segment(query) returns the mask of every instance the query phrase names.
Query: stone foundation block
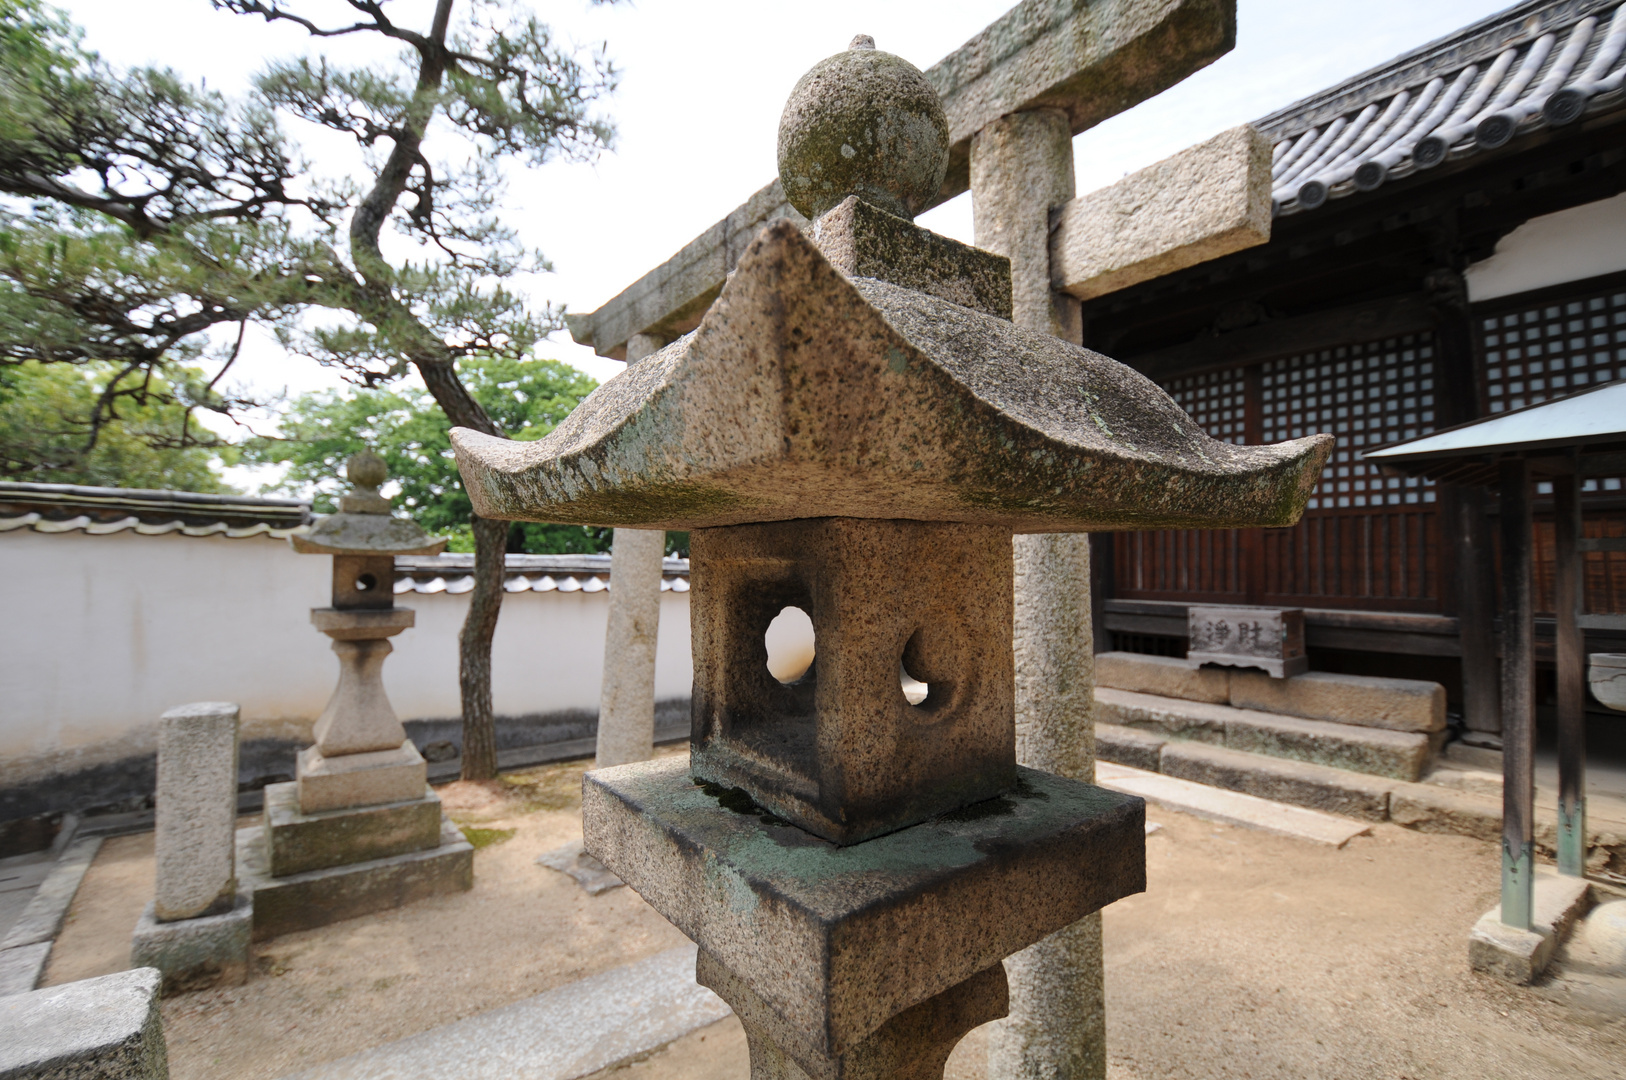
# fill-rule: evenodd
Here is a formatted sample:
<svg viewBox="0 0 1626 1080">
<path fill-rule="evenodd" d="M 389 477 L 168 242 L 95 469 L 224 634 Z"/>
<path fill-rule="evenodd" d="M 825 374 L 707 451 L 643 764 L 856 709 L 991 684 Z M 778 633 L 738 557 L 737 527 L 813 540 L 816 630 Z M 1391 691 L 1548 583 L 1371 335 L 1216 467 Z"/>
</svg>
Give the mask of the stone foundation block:
<svg viewBox="0 0 1626 1080">
<path fill-rule="evenodd" d="M 270 876 L 267 856 L 268 846 L 261 826 L 240 829 L 237 836 L 239 873 L 244 888 L 254 894 L 253 941 L 258 941 L 394 908 L 432 896 L 469 890 L 473 884 L 473 848 L 449 819 L 442 822 L 439 847 L 375 860 L 279 877 Z"/>
<path fill-rule="evenodd" d="M 168 922 L 156 921 L 153 904 L 148 905 L 136 927 L 131 944 L 131 965 L 135 968 L 155 968 L 162 973 L 164 994 L 202 990 L 216 986 L 243 985 L 248 976 L 254 898 L 248 893 L 239 893 L 232 911 L 222 914 Z"/>
<path fill-rule="evenodd" d="M 1149 733 L 1114 724 L 1096 723 L 1095 728 L 1096 757 L 1101 760 L 1155 772 L 1160 768 L 1160 754 L 1166 744 L 1165 740 Z"/>
<path fill-rule="evenodd" d="M 1452 789 L 1432 784 L 1406 783 L 1396 785 L 1390 796 L 1390 818 L 1394 823 L 1425 832 L 1464 835 L 1491 842 L 1499 842 L 1502 830 L 1502 806 L 1500 798 Z"/>
<path fill-rule="evenodd" d="M 152 968 L 143 968 L 0 998 L 0 1077 L 21 1080 L 168 1080 L 167 1056 L 159 1009 L 161 973 Z"/>
<path fill-rule="evenodd" d="M 269 785 L 265 788 L 265 817 L 270 875 L 280 877 L 434 848 L 441 840 L 442 813 L 440 799 L 428 785 L 420 782 L 412 800 L 316 813 L 301 813 L 296 783 Z"/>
<path fill-rule="evenodd" d="M 1013 792 L 859 844 L 844 847 L 820 840 L 724 792 L 714 796 L 692 779 L 686 760 L 667 758 L 590 772 L 584 782 L 583 817 L 586 847 L 754 994 L 791 1030 L 807 1034 L 808 1050 L 828 1058 L 849 1053 L 901 1013 L 972 978 L 1002 959 L 1121 897 L 1144 889 L 1144 803 L 1139 798 L 1020 767 Z"/>
<path fill-rule="evenodd" d="M 1534 877 L 1531 928 L 1527 931 L 1502 924 L 1500 904 L 1477 921 L 1469 936 L 1469 961 L 1473 970 L 1516 984 L 1528 984 L 1541 976 L 1572 926 L 1591 907 L 1591 889 L 1586 879 L 1539 871 Z"/>
<path fill-rule="evenodd" d="M 409 739 L 396 749 L 325 757 L 316 746 L 306 747 L 298 756 L 298 809 L 307 814 L 342 809 L 408 801 L 419 797 L 427 781 L 427 766 L 421 754 Z"/>
<path fill-rule="evenodd" d="M 1176 700 L 1148 694 L 1098 687 L 1095 693 L 1096 721 L 1149 732 L 1166 738 L 1199 741 L 1221 744 L 1225 741 L 1227 719 L 1233 711 L 1226 706 L 1200 702 Z"/>
<path fill-rule="evenodd" d="M 1236 707 L 1373 728 L 1428 733 L 1444 731 L 1446 724 L 1446 693 L 1440 684 L 1429 681 L 1311 672 L 1279 680 L 1255 671 L 1232 672 L 1229 687 L 1229 703 Z"/>
<path fill-rule="evenodd" d="M 1429 760 L 1431 747 L 1427 735 L 1397 732 L 1283 716 L 1249 710 L 1230 710 L 1226 721 L 1224 744 L 1229 748 L 1408 781 L 1416 780 Z"/>
<path fill-rule="evenodd" d="M 1214 704 L 1230 703 L 1230 682 L 1234 673 L 1224 668 L 1194 666 L 1183 659 L 1124 652 L 1103 652 L 1095 656 L 1096 686 L 1106 688 Z"/>
<path fill-rule="evenodd" d="M 1174 777 L 1276 801 L 1370 821 L 1384 821 L 1388 818 L 1389 796 L 1397 781 L 1296 761 L 1270 757 L 1199 743 L 1170 743 L 1162 747 L 1159 771 Z"/>
</svg>

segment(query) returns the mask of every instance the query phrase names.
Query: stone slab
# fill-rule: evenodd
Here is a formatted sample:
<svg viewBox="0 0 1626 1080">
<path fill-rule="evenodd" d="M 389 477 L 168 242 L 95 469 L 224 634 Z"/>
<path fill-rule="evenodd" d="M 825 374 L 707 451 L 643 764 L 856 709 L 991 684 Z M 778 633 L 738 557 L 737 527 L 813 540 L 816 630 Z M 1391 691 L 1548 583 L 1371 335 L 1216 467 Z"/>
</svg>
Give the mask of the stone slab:
<svg viewBox="0 0 1626 1080">
<path fill-rule="evenodd" d="M 1501 921 L 1501 906 L 1497 905 L 1477 921 L 1469 936 L 1469 961 L 1473 970 L 1516 984 L 1528 984 L 1541 976 L 1572 926 L 1591 907 L 1591 887 L 1585 879 L 1538 870 L 1532 881 L 1531 929 L 1525 930 L 1506 926 Z"/>
<path fill-rule="evenodd" d="M 54 942 L 47 941 L 0 950 L 0 997 L 31 991 L 37 986 L 43 976 Z"/>
<path fill-rule="evenodd" d="M 1502 802 L 1500 798 L 1423 783 L 1403 783 L 1395 786 L 1390 795 L 1390 820 L 1397 824 L 1424 832 L 1464 835 L 1491 842 L 1500 842 L 1502 830 Z"/>
<path fill-rule="evenodd" d="M 1241 125 L 1062 206 L 1051 237 L 1052 287 L 1087 300 L 1270 241 L 1272 215 L 1271 177 L 1272 143 L 1251 126 Z"/>
<path fill-rule="evenodd" d="M 579 840 L 537 856 L 536 863 L 565 874 L 592 896 L 626 884 L 620 878 L 606 868 L 598 859 L 586 853 L 583 843 Z"/>
<path fill-rule="evenodd" d="M 449 819 L 442 821 L 440 846 L 381 859 L 273 878 L 269 872 L 266 841 L 261 825 L 237 830 L 237 850 L 240 885 L 254 896 L 254 942 L 402 906 L 432 896 L 469 890 L 473 884 L 473 848 Z"/>
<path fill-rule="evenodd" d="M 1216 704 L 1229 704 L 1232 672 L 1227 669 L 1195 666 L 1180 658 L 1112 651 L 1095 654 L 1096 687 Z"/>
<path fill-rule="evenodd" d="M 440 800 L 431 787 L 420 781 L 413 800 L 314 813 L 301 813 L 296 782 L 269 785 L 264 789 L 269 871 L 275 878 L 434 848 L 441 840 L 442 810 Z"/>
<path fill-rule="evenodd" d="M 1097 722 L 1095 726 L 1095 751 L 1097 759 L 1155 772 L 1160 770 L 1160 757 L 1167 740 L 1149 733 L 1113 724 Z"/>
<path fill-rule="evenodd" d="M 160 972 L 151 968 L 143 968 L 0 998 L 0 1077 L 16 1080 L 168 1080 L 167 1056 L 159 1010 Z"/>
<path fill-rule="evenodd" d="M 1098 685 L 1095 695 L 1097 721 L 1148 732 L 1166 738 L 1198 741 L 1223 744 L 1227 721 L 1232 710 L 1226 706 L 1204 702 L 1179 700 L 1151 694 L 1116 689 Z"/>
<path fill-rule="evenodd" d="M 335 640 L 370 640 L 395 635 L 415 625 L 415 610 L 408 608 L 394 608 L 378 610 L 358 609 L 316 608 L 309 611 L 312 625 Z M 382 519 L 399 525 L 411 523 L 394 519 Z"/>
<path fill-rule="evenodd" d="M 163 974 L 163 991 L 166 995 L 201 990 L 217 986 L 238 986 L 247 981 L 251 954 L 250 946 L 253 918 L 253 894 L 239 892 L 232 910 L 222 914 L 165 922 L 156 921 L 153 903 L 147 906 L 137 924 L 132 939 L 130 959 L 132 968 L 155 968 Z"/>
<path fill-rule="evenodd" d="M 1230 748 L 1409 781 L 1417 780 L 1428 761 L 1431 749 L 1428 736 L 1283 716 L 1251 710 L 1234 710 L 1226 723 L 1225 745 Z"/>
<path fill-rule="evenodd" d="M 167 710 L 159 720 L 155 802 L 155 916 L 164 921 L 192 918 L 231 909 L 236 893 L 233 838 L 237 813 L 239 705 L 229 702 L 198 702 Z"/>
<path fill-rule="evenodd" d="M 1429 733 L 1444 731 L 1446 724 L 1446 693 L 1441 684 L 1420 680 L 1373 677 L 1321 672 L 1311 672 L 1285 679 L 1273 679 L 1259 672 L 1235 671 L 1231 676 L 1229 703 L 1235 707 L 1388 730 Z"/>
<path fill-rule="evenodd" d="M 427 765 L 414 744 L 408 739 L 397 749 L 325 757 L 317 746 L 306 747 L 298 756 L 297 807 L 306 814 L 408 801 L 418 798 L 427 782 Z"/>
<path fill-rule="evenodd" d="M 101 844 L 101 837 L 80 837 L 72 842 L 39 887 L 25 909 L 0 943 L 0 951 L 53 940 L 59 931 L 73 899 Z"/>
<path fill-rule="evenodd" d="M 852 196 L 817 219 L 812 225 L 812 237 L 831 264 L 848 276 L 877 278 L 1000 318 L 1010 319 L 1012 311 L 1011 263 L 1008 258 L 945 237 L 881 210 Z"/>
<path fill-rule="evenodd" d="M 1097 780 L 1101 785 L 1204 818 L 1340 847 L 1354 837 L 1370 831 L 1370 825 L 1299 807 L 1109 763 L 1097 762 Z"/>
<path fill-rule="evenodd" d="M 1019 768 L 1017 791 L 861 844 L 840 848 L 730 799 L 730 810 L 690 779 L 686 760 L 668 758 L 591 772 L 583 779 L 585 847 L 799 1030 L 817 1033 L 822 1055 L 845 1053 L 894 1016 L 1083 916 L 1144 887 L 1144 804 L 1089 784 Z"/>
<path fill-rule="evenodd" d="M 513 1004 L 488 1011 L 294 1074 L 284 1080 L 561 1080 L 590 1076 L 643 1056 L 675 1040 L 727 1017 L 730 1011 L 720 998 L 695 982 L 696 947 L 688 943 L 638 962 L 576 981 Z"/>
<path fill-rule="evenodd" d="M 1371 821 L 1388 820 L 1389 795 L 1398 781 L 1299 761 L 1265 756 L 1204 743 L 1167 743 L 1162 749 L 1158 772 L 1189 781 L 1342 816 Z"/>
</svg>

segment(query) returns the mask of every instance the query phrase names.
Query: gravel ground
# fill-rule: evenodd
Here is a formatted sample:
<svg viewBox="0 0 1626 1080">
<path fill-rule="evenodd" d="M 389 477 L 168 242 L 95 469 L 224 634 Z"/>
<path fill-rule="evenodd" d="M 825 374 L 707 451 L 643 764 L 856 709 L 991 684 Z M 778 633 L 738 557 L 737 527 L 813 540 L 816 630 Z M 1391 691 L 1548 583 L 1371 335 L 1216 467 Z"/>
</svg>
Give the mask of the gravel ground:
<svg viewBox="0 0 1626 1080">
<path fill-rule="evenodd" d="M 1148 890 L 1105 911 L 1110 1080 L 1375 1078 L 1465 1080 L 1572 1077 L 1626 1078 L 1626 986 L 1560 975 L 1533 989 L 1516 989 L 1472 974 L 1466 967 L 1466 931 L 1497 898 L 1497 851 L 1488 843 L 1379 825 L 1341 850 L 1211 823 L 1153 807 L 1150 816 L 1164 827 L 1148 839 Z M 579 781 L 585 762 L 526 771 L 490 785 L 450 785 L 441 794 L 460 823 L 516 832 L 477 853 L 474 892 L 272 941 L 257 949 L 256 976 L 243 988 L 179 996 L 162 1007 L 176 1080 L 207 1077 L 271 1078 L 517 999 L 671 947 L 682 938 L 625 888 L 590 898 L 566 879 L 532 864 L 536 854 L 579 835 Z M 107 843 L 81 890 L 52 960 L 48 980 L 59 982 L 123 968 L 132 925 L 151 893 L 151 836 Z M 743 1080 L 749 1074 L 743 1032 L 732 1018 L 689 1036 L 642 1060 L 601 1074 L 602 1080 Z M 949 1063 L 949 1080 L 982 1080 L 986 1045 L 980 1030 L 964 1040 Z"/>
</svg>

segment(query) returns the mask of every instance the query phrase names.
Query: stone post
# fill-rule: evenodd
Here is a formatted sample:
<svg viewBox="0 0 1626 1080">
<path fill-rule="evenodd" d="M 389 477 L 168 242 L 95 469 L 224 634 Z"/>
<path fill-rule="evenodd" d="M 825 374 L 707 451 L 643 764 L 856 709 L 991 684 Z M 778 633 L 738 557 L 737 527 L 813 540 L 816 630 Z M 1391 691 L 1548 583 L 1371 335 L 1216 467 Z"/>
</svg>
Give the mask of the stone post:
<svg viewBox="0 0 1626 1080">
<path fill-rule="evenodd" d="M 202 702 L 170 709 L 159 720 L 155 829 L 156 878 L 155 897 L 138 922 L 131 943 L 132 966 L 158 968 L 168 992 L 202 989 L 219 984 L 239 985 L 247 979 L 252 908 L 249 898 L 239 896 L 236 871 L 239 705 L 227 702 Z"/>
<path fill-rule="evenodd" d="M 1093 668 L 1088 534 L 1039 534 L 1014 537 L 1017 760 L 1026 766 L 1085 781 L 1094 777 Z M 1064 110 L 1043 109 L 1007 115 L 983 128 L 971 141 L 971 181 L 977 246 L 1011 258 L 1013 321 L 1019 326 L 1080 343 L 1079 301 L 1051 289 L 1050 215 L 1075 196 L 1071 125 Z M 1034 1077 L 1088 1080 L 1105 1077 L 1105 1026 L 1100 919 L 1098 911 L 1006 960 L 1010 991 L 1010 1017 L 996 1026 L 989 1053 L 989 1077 L 999 1080 Z"/>
<path fill-rule="evenodd" d="M 159 728 L 155 820 L 156 883 L 154 907 L 156 919 L 163 922 L 216 914 L 231 909 L 236 893 L 235 838 L 237 807 L 239 705 L 227 702 L 204 702 L 173 708 L 162 715 Z"/>
<path fill-rule="evenodd" d="M 653 755 L 655 669 L 665 531 L 618 529 L 613 532 L 609 603 L 598 728 L 595 769 L 647 759 Z M 626 359 L 629 366 L 659 350 L 665 344 L 656 336 L 638 333 L 628 339 Z"/>
</svg>

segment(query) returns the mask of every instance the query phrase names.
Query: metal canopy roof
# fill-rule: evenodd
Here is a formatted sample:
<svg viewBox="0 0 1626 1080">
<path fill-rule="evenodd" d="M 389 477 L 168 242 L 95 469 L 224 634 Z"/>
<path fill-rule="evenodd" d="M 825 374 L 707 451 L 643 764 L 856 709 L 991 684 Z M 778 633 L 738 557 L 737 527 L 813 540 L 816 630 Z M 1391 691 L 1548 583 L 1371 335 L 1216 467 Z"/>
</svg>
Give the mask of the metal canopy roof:
<svg viewBox="0 0 1626 1080">
<path fill-rule="evenodd" d="M 1550 470 L 1568 472 L 1578 467 L 1584 474 L 1599 475 L 1620 470 L 1626 454 L 1626 382 L 1604 385 L 1515 411 L 1469 422 L 1363 454 L 1361 459 L 1411 475 L 1460 484 L 1487 483 L 1494 481 L 1497 459 L 1511 455 L 1549 459 Z"/>
<path fill-rule="evenodd" d="M 1440 164 L 1499 147 L 1527 134 L 1619 108 L 1626 100 L 1626 7 L 1617 0 L 1528 0 L 1254 122 L 1274 144 L 1273 195 L 1276 215 L 1295 214 Z"/>
</svg>

